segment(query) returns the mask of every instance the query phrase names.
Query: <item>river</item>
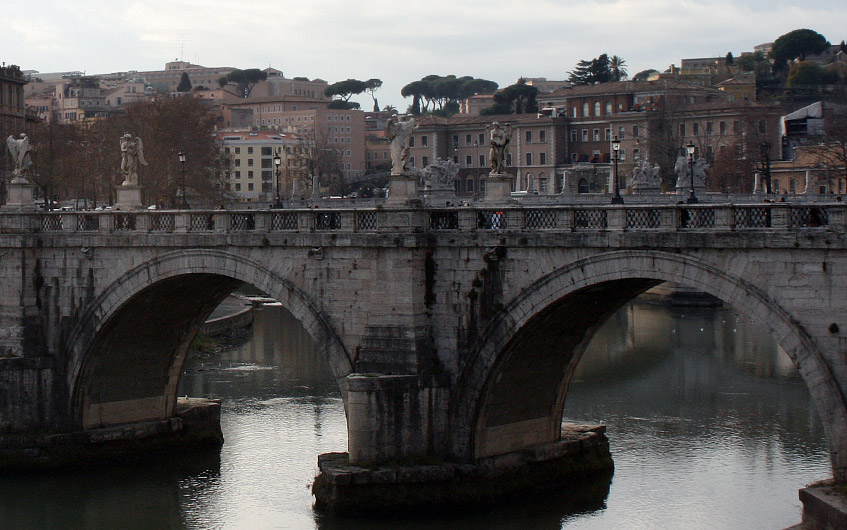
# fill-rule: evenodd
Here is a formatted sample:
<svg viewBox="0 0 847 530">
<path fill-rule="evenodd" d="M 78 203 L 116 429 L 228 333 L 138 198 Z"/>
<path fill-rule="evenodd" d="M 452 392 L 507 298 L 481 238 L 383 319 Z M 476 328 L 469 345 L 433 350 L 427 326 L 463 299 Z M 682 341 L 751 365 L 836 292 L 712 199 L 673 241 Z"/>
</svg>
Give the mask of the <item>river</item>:
<svg viewBox="0 0 847 530">
<path fill-rule="evenodd" d="M 789 359 L 761 328 L 728 309 L 657 306 L 636 301 L 622 308 L 598 332 L 582 359 L 564 408 L 566 421 L 606 424 L 616 468 L 611 483 L 586 504 L 575 504 L 566 493 L 550 493 L 484 510 L 388 519 L 345 520 L 314 513 L 310 489 L 319 453 L 346 450 L 346 425 L 341 398 L 326 364 L 296 320 L 276 304 L 258 309 L 251 338 L 241 346 L 209 358 L 188 361 L 179 394 L 223 399 L 222 427 L 226 441 L 220 452 L 176 455 L 153 462 L 128 462 L 97 469 L 0 478 L 0 529 L 98 528 L 148 529 L 292 529 L 296 530 L 433 529 L 781 529 L 800 522 L 801 512 L 797 489 L 831 475 L 824 432 L 805 387 Z"/>
</svg>

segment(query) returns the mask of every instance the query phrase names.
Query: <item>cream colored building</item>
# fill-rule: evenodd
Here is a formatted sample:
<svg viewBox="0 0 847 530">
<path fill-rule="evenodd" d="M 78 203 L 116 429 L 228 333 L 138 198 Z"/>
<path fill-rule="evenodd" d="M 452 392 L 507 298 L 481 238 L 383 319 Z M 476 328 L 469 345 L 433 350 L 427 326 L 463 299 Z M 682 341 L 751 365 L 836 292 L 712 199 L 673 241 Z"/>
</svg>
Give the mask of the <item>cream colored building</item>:
<svg viewBox="0 0 847 530">
<path fill-rule="evenodd" d="M 302 147 L 302 139 L 294 134 L 271 131 L 219 131 L 218 135 L 226 166 L 225 181 L 226 191 L 239 202 L 272 203 L 276 198 L 277 185 L 282 199 L 290 198 L 292 179 L 297 176 L 291 169 L 296 160 L 297 149 Z M 278 173 L 274 161 L 275 154 L 280 157 L 280 165 Z"/>
</svg>

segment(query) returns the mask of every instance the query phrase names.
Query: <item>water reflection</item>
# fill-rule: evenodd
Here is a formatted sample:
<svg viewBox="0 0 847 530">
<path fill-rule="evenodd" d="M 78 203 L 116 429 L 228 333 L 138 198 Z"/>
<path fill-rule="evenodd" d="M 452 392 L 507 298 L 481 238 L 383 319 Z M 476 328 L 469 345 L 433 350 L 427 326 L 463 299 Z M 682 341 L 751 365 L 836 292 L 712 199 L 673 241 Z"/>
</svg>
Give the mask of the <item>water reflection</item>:
<svg viewBox="0 0 847 530">
<path fill-rule="evenodd" d="M 606 423 L 616 466 L 615 477 L 575 492 L 558 491 L 487 509 L 389 519 L 340 520 L 314 513 L 310 489 L 319 453 L 347 450 L 346 421 L 340 396 L 325 359 L 315 350 L 303 328 L 281 308 L 269 307 L 257 312 L 253 338 L 242 346 L 210 359 L 190 360 L 182 380 L 179 394 L 220 398 L 223 402 L 222 427 L 226 441 L 220 452 L 209 455 L 182 454 L 164 461 L 112 465 L 91 471 L 0 478 L 0 528 L 239 529 L 243 528 L 340 529 L 492 529 L 785 528 L 800 521 L 797 488 L 830 474 L 825 437 L 805 388 L 790 362 L 765 332 L 730 311 L 709 309 L 671 309 L 641 304 L 626 305 L 600 330 L 582 359 L 566 403 L 565 416 L 572 421 Z"/>
</svg>

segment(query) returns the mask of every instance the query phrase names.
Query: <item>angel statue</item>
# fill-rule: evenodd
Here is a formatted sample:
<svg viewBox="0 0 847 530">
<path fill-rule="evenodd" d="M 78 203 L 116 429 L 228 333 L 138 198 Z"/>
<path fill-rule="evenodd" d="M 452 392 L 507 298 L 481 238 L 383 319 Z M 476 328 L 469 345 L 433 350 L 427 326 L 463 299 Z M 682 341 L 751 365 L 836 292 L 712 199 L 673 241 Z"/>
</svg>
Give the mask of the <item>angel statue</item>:
<svg viewBox="0 0 847 530">
<path fill-rule="evenodd" d="M 143 155 L 143 145 L 142 140 L 137 136 L 134 140 L 129 133 L 123 135 L 120 140 L 121 156 L 121 172 L 125 175 L 125 179 L 122 184 L 124 186 L 138 186 L 138 173 L 137 175 L 138 164 L 147 165 Z"/>
<path fill-rule="evenodd" d="M 21 133 L 19 139 L 15 139 L 12 134 L 8 137 L 6 142 L 10 153 L 15 165 L 12 175 L 13 175 L 12 182 L 19 183 L 26 183 L 26 174 L 28 170 L 32 165 L 30 154 L 30 145 L 28 137 L 25 133 Z"/>
<path fill-rule="evenodd" d="M 489 157 L 491 165 L 491 174 L 500 174 L 504 173 L 508 156 L 508 145 L 510 142 L 512 134 L 511 125 L 507 124 L 504 129 L 499 123 L 495 121 L 490 125 L 486 127 L 489 137 L 490 148 Z"/>
<path fill-rule="evenodd" d="M 406 171 L 406 167 L 410 145 L 410 139 L 416 126 L 414 118 L 404 116 L 397 119 L 393 117 L 388 120 L 386 133 L 390 142 L 390 151 L 392 162 L 392 175 L 403 175 Z"/>
</svg>

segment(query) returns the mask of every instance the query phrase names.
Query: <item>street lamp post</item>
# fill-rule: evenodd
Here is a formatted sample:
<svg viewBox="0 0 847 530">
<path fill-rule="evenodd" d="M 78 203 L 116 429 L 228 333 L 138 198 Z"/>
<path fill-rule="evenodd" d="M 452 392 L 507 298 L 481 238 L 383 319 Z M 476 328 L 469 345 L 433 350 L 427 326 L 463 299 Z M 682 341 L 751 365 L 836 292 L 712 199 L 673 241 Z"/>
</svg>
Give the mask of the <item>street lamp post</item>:
<svg viewBox="0 0 847 530">
<path fill-rule="evenodd" d="M 191 209 L 187 201 L 186 192 L 186 172 L 185 168 L 186 156 L 183 150 L 178 151 L 178 158 L 181 165 L 182 179 L 182 200 L 180 206 L 181 209 Z"/>
<path fill-rule="evenodd" d="M 624 202 L 623 198 L 620 194 L 618 175 L 618 166 L 620 146 L 620 141 L 616 135 L 611 142 L 612 150 L 614 157 L 614 181 L 613 179 L 614 194 L 611 203 L 614 204 L 623 204 Z"/>
<path fill-rule="evenodd" d="M 693 168 L 694 156 L 695 150 L 695 146 L 691 140 L 685 147 L 688 155 L 689 161 L 690 190 L 690 194 L 687 200 L 687 204 L 694 204 L 699 202 L 695 195 L 695 188 Z"/>
<path fill-rule="evenodd" d="M 275 167 L 276 187 L 276 197 L 272 208 L 279 209 L 283 207 L 281 199 L 280 190 L 280 174 L 281 158 L 278 152 L 274 154 L 273 159 Z"/>
</svg>

